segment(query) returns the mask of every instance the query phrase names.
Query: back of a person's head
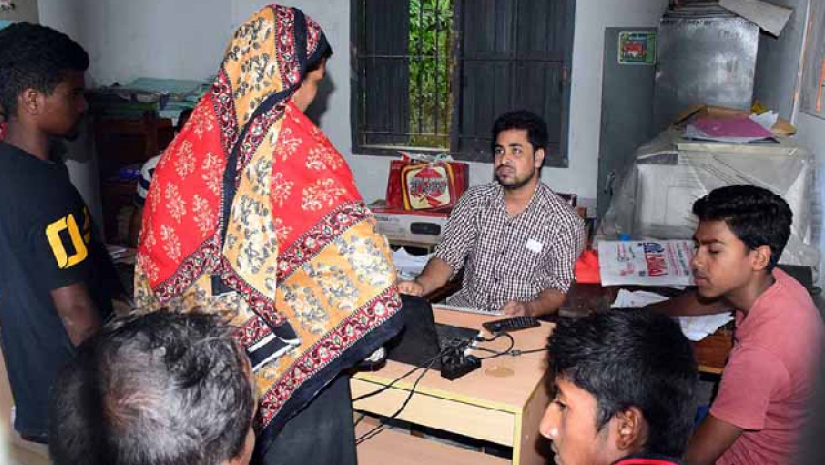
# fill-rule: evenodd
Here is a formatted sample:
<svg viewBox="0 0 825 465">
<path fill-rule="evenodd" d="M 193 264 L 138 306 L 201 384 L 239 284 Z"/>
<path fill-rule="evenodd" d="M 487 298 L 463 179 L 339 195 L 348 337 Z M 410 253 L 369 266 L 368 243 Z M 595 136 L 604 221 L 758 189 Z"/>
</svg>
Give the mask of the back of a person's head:
<svg viewBox="0 0 825 465">
<path fill-rule="evenodd" d="M 771 270 L 778 262 L 783 250 L 789 239 L 792 220 L 792 212 L 787 202 L 779 196 L 764 188 L 752 185 L 732 185 L 718 188 L 696 201 L 693 206 L 693 212 L 700 221 L 723 221 L 731 231 L 735 235 L 752 250 L 767 245 L 771 250 L 771 259 L 767 269 Z"/>
<path fill-rule="evenodd" d="M 89 56 L 83 48 L 65 34 L 43 26 L 23 22 L 12 24 L 0 31 L 0 106 L 8 119 L 17 115 L 17 96 L 27 89 L 33 89 L 50 95 L 60 82 L 65 79 L 67 71 L 86 71 L 89 66 Z"/>
<path fill-rule="evenodd" d="M 674 457 L 682 456 L 691 432 L 696 411 L 696 395 L 698 372 L 692 346 L 677 323 L 667 316 L 644 309 L 616 309 L 596 312 L 584 318 L 560 321 L 549 341 L 550 375 L 564 379 L 594 396 L 597 404 L 596 428 L 601 429 L 618 413 L 633 406 L 639 409 L 648 425 L 648 436 L 644 452 Z"/>
<path fill-rule="evenodd" d="M 547 125 L 543 118 L 536 114 L 525 110 L 519 110 L 502 114 L 495 120 L 493 128 L 493 146 L 495 146 L 496 140 L 499 134 L 505 131 L 514 130 L 522 130 L 526 131 L 528 140 L 532 145 L 534 150 L 542 149 L 546 150 L 549 138 L 548 134 Z"/>
<path fill-rule="evenodd" d="M 50 453 L 55 464 L 162 465 L 219 465 L 239 456 L 244 451 L 254 409 L 254 400 L 246 355 L 216 317 L 202 314 L 181 314 L 157 312 L 141 317 L 113 322 L 79 347 L 77 357 L 61 374 L 53 389 L 50 416 Z"/>
</svg>

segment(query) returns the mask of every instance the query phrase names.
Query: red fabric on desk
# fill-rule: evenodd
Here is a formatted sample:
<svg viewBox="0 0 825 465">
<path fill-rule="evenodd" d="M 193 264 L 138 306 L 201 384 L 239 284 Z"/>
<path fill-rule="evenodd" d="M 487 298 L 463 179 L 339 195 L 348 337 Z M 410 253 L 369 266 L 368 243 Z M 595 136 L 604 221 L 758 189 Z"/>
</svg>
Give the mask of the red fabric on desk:
<svg viewBox="0 0 825 465">
<path fill-rule="evenodd" d="M 576 262 L 575 269 L 576 282 L 583 284 L 601 284 L 599 269 L 598 255 L 596 250 L 586 249 L 579 257 Z"/>
</svg>

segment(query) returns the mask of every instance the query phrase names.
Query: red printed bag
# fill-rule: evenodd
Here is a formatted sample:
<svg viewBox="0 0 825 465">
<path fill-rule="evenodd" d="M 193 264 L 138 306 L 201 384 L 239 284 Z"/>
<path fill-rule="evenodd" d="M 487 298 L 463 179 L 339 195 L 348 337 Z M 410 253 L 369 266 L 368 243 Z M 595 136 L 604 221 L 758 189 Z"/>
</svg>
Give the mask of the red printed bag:
<svg viewBox="0 0 825 465">
<path fill-rule="evenodd" d="M 467 188 L 469 179 L 468 164 L 456 162 L 442 155 L 435 157 L 423 155 L 412 155 L 401 151 L 402 159 L 398 160 L 392 160 L 388 179 L 386 199 L 389 207 L 400 208 L 406 210 L 428 210 L 451 209 Z"/>
</svg>

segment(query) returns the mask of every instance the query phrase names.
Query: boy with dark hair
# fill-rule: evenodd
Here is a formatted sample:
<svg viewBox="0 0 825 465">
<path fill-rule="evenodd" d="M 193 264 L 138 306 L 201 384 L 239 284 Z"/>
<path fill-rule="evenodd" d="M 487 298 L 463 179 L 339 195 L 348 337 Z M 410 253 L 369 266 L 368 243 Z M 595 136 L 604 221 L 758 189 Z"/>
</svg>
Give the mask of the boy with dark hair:
<svg viewBox="0 0 825 465">
<path fill-rule="evenodd" d="M 47 404 L 49 389 L 60 367 L 72 356 L 73 347 L 95 332 L 111 311 L 111 300 L 104 282 L 112 268 L 105 250 L 95 237 L 88 209 L 75 187 L 70 183 L 66 166 L 49 158 L 54 141 L 77 136 L 80 118 L 86 110 L 84 73 L 90 63 L 87 53 L 66 35 L 39 25 L 16 23 L 0 31 L 0 105 L 6 113 L 8 126 L 5 140 L 0 143 L 0 211 L 0 281 L 0 317 L 3 348 L 16 409 L 15 427 L 23 438 L 43 443 L 47 441 Z"/>
<path fill-rule="evenodd" d="M 77 356 L 61 373 L 51 398 L 50 453 L 56 465 L 140 465 L 144 464 L 163 465 L 183 464 L 200 465 L 245 465 L 249 463 L 255 439 L 252 427 L 255 405 L 248 357 L 231 335 L 231 328 L 223 324 L 217 316 L 195 313 L 182 314 L 160 311 L 140 317 L 113 321 L 79 347 Z"/>
<path fill-rule="evenodd" d="M 695 394 L 698 381 L 697 364 L 690 344 L 677 323 L 667 316 L 643 309 L 599 311 L 579 320 L 561 320 L 549 341 L 549 373 L 554 384 L 556 395 L 546 411 L 540 427 L 541 434 L 552 441 L 557 464 L 572 465 L 664 465 L 673 463 L 682 455 L 690 435 L 696 410 Z"/>
<path fill-rule="evenodd" d="M 418 296 L 426 295 L 443 286 L 463 268 L 464 274 L 462 289 L 448 299 L 450 305 L 502 312 L 514 316 L 540 316 L 556 313 L 565 300 L 574 276 L 575 262 L 584 247 L 585 237 L 583 221 L 571 206 L 541 181 L 540 171 L 546 157 L 548 138 L 547 125 L 541 117 L 528 111 L 516 111 L 499 115 L 493 126 L 493 140 L 494 182 L 470 188 L 459 200 L 450 217 L 441 242 L 422 273 L 413 280 L 398 282 L 398 292 Z"/>
<path fill-rule="evenodd" d="M 698 248 L 692 262 L 697 290 L 661 306 L 673 315 L 699 315 L 734 310 L 736 319 L 734 345 L 723 373 L 717 396 L 708 415 L 698 428 L 690 442 L 685 458 L 691 465 L 710 464 L 789 464 L 794 462 L 800 432 L 806 420 L 808 405 L 814 388 L 815 368 L 822 346 L 823 322 L 806 288 L 776 266 L 790 235 L 792 213 L 785 200 L 766 189 L 750 185 L 734 185 L 716 189 L 694 203 L 693 212 L 700 220 L 694 237 Z"/>
</svg>

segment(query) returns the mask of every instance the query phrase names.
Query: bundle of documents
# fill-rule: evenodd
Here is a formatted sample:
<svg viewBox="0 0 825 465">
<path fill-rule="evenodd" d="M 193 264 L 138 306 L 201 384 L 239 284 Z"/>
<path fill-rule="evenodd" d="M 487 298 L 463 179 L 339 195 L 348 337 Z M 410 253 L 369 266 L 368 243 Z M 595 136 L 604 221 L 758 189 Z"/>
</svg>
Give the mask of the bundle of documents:
<svg viewBox="0 0 825 465">
<path fill-rule="evenodd" d="M 721 327 L 727 324 L 734 317 L 729 313 L 718 314 L 692 317 L 676 317 L 685 336 L 692 341 L 699 341 L 714 333 Z M 666 297 L 652 292 L 642 291 L 631 292 L 624 289 L 620 289 L 615 300 L 611 308 L 642 307 L 669 299 Z"/>
</svg>

